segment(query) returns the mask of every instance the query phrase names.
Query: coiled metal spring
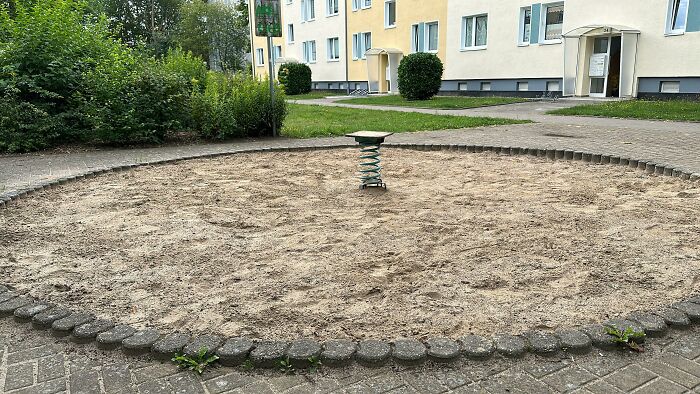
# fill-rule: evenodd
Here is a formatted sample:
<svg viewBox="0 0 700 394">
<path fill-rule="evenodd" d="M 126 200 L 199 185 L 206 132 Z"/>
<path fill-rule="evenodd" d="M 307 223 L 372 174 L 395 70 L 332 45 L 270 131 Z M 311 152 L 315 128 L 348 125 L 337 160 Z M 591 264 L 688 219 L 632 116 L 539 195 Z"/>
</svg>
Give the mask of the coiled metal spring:
<svg viewBox="0 0 700 394">
<path fill-rule="evenodd" d="M 362 183 L 360 188 L 363 189 L 370 187 L 380 187 L 387 188 L 381 178 L 380 153 L 379 154 L 380 144 L 360 143 L 361 147 L 361 154 L 360 158 L 362 161 L 360 165 L 361 167 L 360 173 L 362 174 L 361 179 Z"/>
</svg>

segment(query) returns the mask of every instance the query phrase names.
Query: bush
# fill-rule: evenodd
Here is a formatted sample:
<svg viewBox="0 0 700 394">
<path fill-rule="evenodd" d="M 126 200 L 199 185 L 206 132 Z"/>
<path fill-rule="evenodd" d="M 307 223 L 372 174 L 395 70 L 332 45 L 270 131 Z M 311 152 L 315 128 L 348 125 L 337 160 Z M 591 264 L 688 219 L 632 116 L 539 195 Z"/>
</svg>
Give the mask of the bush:
<svg viewBox="0 0 700 394">
<path fill-rule="evenodd" d="M 193 83 L 188 74 L 170 72 L 160 63 L 151 58 L 139 58 L 127 69 L 112 69 L 111 73 L 103 72 L 99 69 L 90 75 L 90 89 L 91 95 L 85 102 L 84 112 L 89 115 L 92 129 L 90 141 L 113 145 L 120 145 L 146 143 L 162 143 L 169 131 L 188 127 L 192 124 L 190 116 L 189 103 Z"/>
<path fill-rule="evenodd" d="M 286 63 L 281 66 L 278 75 L 278 79 L 284 90 L 286 95 L 297 95 L 311 92 L 312 76 L 311 70 L 308 65 L 299 63 Z"/>
<path fill-rule="evenodd" d="M 427 53 L 414 53 L 403 58 L 398 69 L 398 83 L 401 96 L 408 100 L 426 100 L 431 98 L 439 92 L 442 81 L 442 76 L 444 69 L 442 62 L 436 55 Z"/>
<path fill-rule="evenodd" d="M 0 152 L 8 152 L 12 153 L 33 151 L 48 147 L 51 141 L 56 138 L 59 129 L 59 122 L 45 111 L 30 103 L 21 101 L 11 94 L 4 94 L 0 101 Z"/>
<path fill-rule="evenodd" d="M 225 74 L 213 72 L 209 74 L 204 92 L 193 92 L 191 102 L 192 116 L 195 127 L 203 138 L 220 140 L 230 138 L 272 136 L 273 120 L 275 123 L 280 130 L 287 112 L 286 102 L 280 89 L 276 90 L 274 106 L 271 102 L 268 80 L 261 81 L 244 74 Z"/>
</svg>

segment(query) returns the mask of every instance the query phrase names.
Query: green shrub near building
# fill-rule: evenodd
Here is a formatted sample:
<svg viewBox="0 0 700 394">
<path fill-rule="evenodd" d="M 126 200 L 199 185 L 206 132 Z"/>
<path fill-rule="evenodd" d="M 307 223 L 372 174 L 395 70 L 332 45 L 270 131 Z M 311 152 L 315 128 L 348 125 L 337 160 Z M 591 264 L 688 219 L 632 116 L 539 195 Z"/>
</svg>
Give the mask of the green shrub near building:
<svg viewBox="0 0 700 394">
<path fill-rule="evenodd" d="M 180 50 L 171 50 L 162 59 L 156 59 L 148 54 L 128 47 L 114 38 L 105 17 L 91 15 L 82 0 L 46 0 L 29 7 L 18 1 L 14 15 L 0 5 L 0 152 L 26 152 L 74 142 L 120 145 L 150 143 L 162 143 L 171 132 L 198 130 L 205 137 L 217 139 L 271 134 L 273 118 L 280 126 L 285 114 L 284 102 L 271 105 L 266 83 L 247 76 L 209 73 L 202 59 Z M 213 120 L 203 121 L 204 114 L 215 115 Z"/>
<path fill-rule="evenodd" d="M 305 94 L 311 92 L 312 80 L 312 73 L 310 68 L 308 65 L 300 63 L 285 63 L 280 66 L 278 74 L 278 79 L 284 90 L 285 94 L 292 96 L 295 95 Z"/>
<path fill-rule="evenodd" d="M 444 68 L 442 61 L 436 55 L 427 53 L 414 53 L 403 58 L 398 68 L 398 83 L 401 96 L 408 100 L 428 100 L 437 94 L 440 90 Z"/>
</svg>

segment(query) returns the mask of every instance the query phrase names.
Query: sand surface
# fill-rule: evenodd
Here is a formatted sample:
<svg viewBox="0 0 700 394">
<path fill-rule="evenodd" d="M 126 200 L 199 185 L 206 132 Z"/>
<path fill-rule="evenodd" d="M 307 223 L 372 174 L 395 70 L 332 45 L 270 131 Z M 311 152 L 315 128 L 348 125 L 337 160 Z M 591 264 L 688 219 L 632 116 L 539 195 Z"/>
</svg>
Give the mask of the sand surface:
<svg viewBox="0 0 700 394">
<path fill-rule="evenodd" d="M 37 297 L 83 309 L 120 322 L 171 330 L 208 331 L 259 338 L 332 337 L 367 338 L 423 337 L 429 335 L 456 337 L 469 333 L 519 332 L 534 327 L 547 329 L 591 323 L 635 309 L 648 309 L 680 300 L 700 289 L 700 185 L 670 178 L 650 176 L 619 167 L 458 152 L 424 152 L 384 149 L 384 165 L 389 191 L 358 191 L 356 149 L 297 153 L 242 154 L 226 158 L 199 160 L 105 175 L 37 194 L 0 212 L 0 274 L 3 280 Z"/>
</svg>

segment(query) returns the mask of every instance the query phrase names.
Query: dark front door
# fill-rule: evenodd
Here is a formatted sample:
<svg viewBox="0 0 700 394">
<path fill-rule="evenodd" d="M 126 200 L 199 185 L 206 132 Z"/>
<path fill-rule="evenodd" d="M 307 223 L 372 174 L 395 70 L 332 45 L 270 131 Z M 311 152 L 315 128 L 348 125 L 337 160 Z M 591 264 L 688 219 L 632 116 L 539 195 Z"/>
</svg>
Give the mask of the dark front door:
<svg viewBox="0 0 700 394">
<path fill-rule="evenodd" d="M 606 97 L 620 97 L 620 81 L 621 59 L 621 36 L 611 37 L 609 60 L 608 79 Z"/>
</svg>

